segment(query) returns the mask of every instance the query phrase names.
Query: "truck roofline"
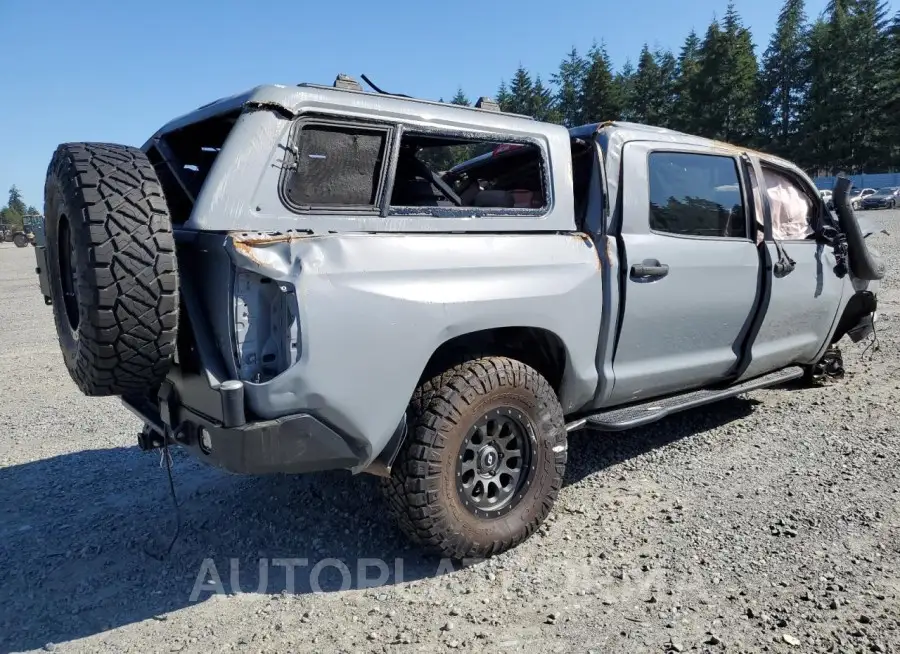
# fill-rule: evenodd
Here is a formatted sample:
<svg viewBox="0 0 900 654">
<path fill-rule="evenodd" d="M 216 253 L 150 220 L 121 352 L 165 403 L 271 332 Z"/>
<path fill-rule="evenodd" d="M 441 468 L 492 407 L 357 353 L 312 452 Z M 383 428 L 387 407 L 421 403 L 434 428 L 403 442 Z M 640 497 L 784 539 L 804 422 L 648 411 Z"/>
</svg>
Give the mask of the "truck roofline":
<svg viewBox="0 0 900 654">
<path fill-rule="evenodd" d="M 424 121 L 438 120 L 498 129 L 511 125 L 509 121 L 526 121 L 532 132 L 535 125 L 560 126 L 535 120 L 529 116 L 430 100 L 341 88 L 311 83 L 302 83 L 295 86 L 276 84 L 259 85 L 243 92 L 217 99 L 173 119 L 162 126 L 146 141 L 145 146 L 165 134 L 211 118 L 249 107 L 270 108 L 292 116 L 311 106 L 326 109 L 330 107 L 355 107 L 415 118 Z"/>
<path fill-rule="evenodd" d="M 730 150 L 735 153 L 755 156 L 762 162 L 786 169 L 799 174 L 815 187 L 809 175 L 793 162 L 774 155 L 731 143 L 699 136 L 671 129 L 644 124 L 624 121 L 604 121 L 569 128 L 571 138 L 589 139 L 601 132 L 615 133 L 620 143 L 637 140 L 656 140 Z"/>
</svg>

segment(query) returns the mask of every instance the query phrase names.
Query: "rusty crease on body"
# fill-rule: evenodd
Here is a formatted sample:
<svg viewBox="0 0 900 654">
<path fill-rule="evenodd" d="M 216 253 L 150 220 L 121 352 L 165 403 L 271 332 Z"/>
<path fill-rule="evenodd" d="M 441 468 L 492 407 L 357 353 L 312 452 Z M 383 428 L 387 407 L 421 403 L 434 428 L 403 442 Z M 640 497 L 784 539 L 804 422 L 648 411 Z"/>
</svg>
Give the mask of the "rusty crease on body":
<svg viewBox="0 0 900 654">
<path fill-rule="evenodd" d="M 314 238 L 313 234 L 296 232 L 267 234 L 263 233 L 231 232 L 229 235 L 235 251 L 259 266 L 265 266 L 267 262 L 260 258 L 256 249 L 282 243 L 290 244 L 294 242 Z"/>
</svg>

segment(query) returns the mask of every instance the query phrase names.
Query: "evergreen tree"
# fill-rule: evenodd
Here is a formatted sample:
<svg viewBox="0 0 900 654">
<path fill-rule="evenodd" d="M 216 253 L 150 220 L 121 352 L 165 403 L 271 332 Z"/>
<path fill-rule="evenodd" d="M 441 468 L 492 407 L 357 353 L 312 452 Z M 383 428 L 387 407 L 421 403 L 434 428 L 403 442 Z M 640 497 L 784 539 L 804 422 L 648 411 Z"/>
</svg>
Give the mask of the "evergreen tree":
<svg viewBox="0 0 900 654">
<path fill-rule="evenodd" d="M 506 83 L 505 81 L 501 80 L 500 86 L 498 88 L 496 100 L 501 110 L 505 112 L 511 111 L 512 98 Z"/>
<path fill-rule="evenodd" d="M 698 51 L 698 73 L 693 77 L 690 92 L 695 104 L 694 131 L 703 136 L 721 137 L 721 127 L 725 121 L 725 111 L 722 84 L 724 73 L 724 37 L 718 21 L 714 20 L 709 26 Z"/>
<path fill-rule="evenodd" d="M 829 0 L 825 11 L 811 25 L 807 23 L 804 0 L 783 0 L 776 24 L 759 67 L 751 35 L 731 1 L 721 20 L 713 20 L 702 39 L 691 29 L 677 57 L 667 51 L 642 47 L 636 69 L 628 60 L 618 73 L 614 71 L 604 45 L 595 42 L 584 57 L 573 46 L 551 78 L 549 87 L 520 65 L 510 83 L 501 82 L 497 97 L 502 110 L 570 126 L 613 119 L 640 121 L 739 144 L 752 145 L 794 160 L 812 174 L 900 168 L 900 11 L 888 21 L 886 0 Z M 465 94 L 459 89 L 452 103 L 469 104 Z"/>
<path fill-rule="evenodd" d="M 530 112 L 534 106 L 534 100 L 533 96 L 534 92 L 533 83 L 530 75 L 524 67 L 520 65 L 516 71 L 510 86 L 509 112 L 530 115 Z"/>
<path fill-rule="evenodd" d="M 588 71 L 588 62 L 578 54 L 577 50 L 574 46 L 565 59 L 560 63 L 558 71 L 551 78 L 551 82 L 557 87 L 556 104 L 562 123 L 570 128 L 588 122 L 584 115 L 584 93 L 585 81 Z"/>
<path fill-rule="evenodd" d="M 658 108 L 658 125 L 665 127 L 674 127 L 674 108 L 677 97 L 678 65 L 675 57 L 669 50 L 657 50 L 653 53 L 658 73 L 658 88 L 656 96 L 659 103 Z"/>
<path fill-rule="evenodd" d="M 657 96 L 658 90 L 659 68 L 647 45 L 645 43 L 639 56 L 637 69 L 634 77 L 632 90 L 626 103 L 626 113 L 636 122 L 659 126 L 659 116 L 658 109 L 660 102 Z"/>
<path fill-rule="evenodd" d="M 808 38 L 807 76 L 809 80 L 809 86 L 801 107 L 801 146 L 795 154 L 801 159 L 797 162 L 819 173 L 831 172 L 833 139 L 829 137 L 826 130 L 830 129 L 832 118 L 830 114 L 834 100 L 831 90 L 834 73 L 831 64 L 833 53 L 829 51 L 830 33 L 829 23 L 823 18 L 818 18 L 810 28 Z"/>
<path fill-rule="evenodd" d="M 637 119 L 631 109 L 634 103 L 633 98 L 634 94 L 635 70 L 630 60 L 627 59 L 621 70 L 615 75 L 613 83 L 613 94 L 617 99 L 620 107 L 619 116 L 622 121 L 633 121 Z"/>
<path fill-rule="evenodd" d="M 890 167 L 894 169 L 900 167 L 900 10 L 898 10 L 894 17 L 888 32 L 885 74 L 884 109 L 883 117 L 885 124 L 885 140 L 890 145 L 888 154 Z"/>
<path fill-rule="evenodd" d="M 760 82 L 761 99 L 759 115 L 761 146 L 788 158 L 797 150 L 801 113 L 801 106 L 809 85 L 807 60 L 809 55 L 804 0 L 785 0 L 769 45 L 763 56 L 763 70 Z"/>
<path fill-rule="evenodd" d="M 24 215 L 26 212 L 26 206 L 22 198 L 21 192 L 16 185 L 12 185 L 9 190 L 7 207 L 12 211 L 19 215 Z"/>
<path fill-rule="evenodd" d="M 746 143 L 753 140 L 756 123 L 757 80 L 758 68 L 750 32 L 742 24 L 733 3 L 729 3 L 721 28 L 717 21 L 713 21 L 700 48 L 700 67 L 692 87 L 692 95 L 697 104 L 698 118 L 697 127 L 700 135 L 737 143 Z"/>
<path fill-rule="evenodd" d="M 526 113 L 537 120 L 547 122 L 560 122 L 560 115 L 555 106 L 554 97 L 552 90 L 544 86 L 539 74 L 535 79 L 531 92 L 530 108 Z"/>
<path fill-rule="evenodd" d="M 22 195 L 17 186 L 13 185 L 9 190 L 7 205 L 0 209 L 0 222 L 11 225 L 14 229 L 21 229 L 23 225 L 23 216 L 29 212 L 22 198 Z M 36 209 L 33 213 L 38 213 Z"/>
<path fill-rule="evenodd" d="M 674 87 L 674 99 L 671 119 L 672 127 L 687 132 L 697 132 L 697 104 L 694 98 L 694 90 L 697 84 L 696 78 L 700 69 L 700 52 L 701 42 L 695 31 L 692 29 L 685 41 L 680 52 L 677 62 L 677 77 Z"/>
<path fill-rule="evenodd" d="M 891 151 L 885 121 L 885 108 L 889 102 L 891 83 L 900 72 L 890 68 L 891 60 L 889 50 L 890 41 L 888 27 L 886 3 L 880 0 L 857 0 L 851 21 L 855 72 L 858 80 L 852 100 L 855 136 L 854 140 L 853 163 L 854 168 L 861 171 L 868 167 L 883 167 L 889 164 Z"/>
<path fill-rule="evenodd" d="M 456 105 L 466 106 L 470 106 L 471 104 L 468 98 L 461 88 L 458 88 L 456 93 L 450 102 Z"/>
<path fill-rule="evenodd" d="M 623 99 L 619 87 L 616 85 L 609 56 L 603 43 L 599 44 L 595 42 L 588 54 L 586 71 L 583 85 L 582 104 L 579 122 L 584 124 L 620 118 Z"/>
</svg>

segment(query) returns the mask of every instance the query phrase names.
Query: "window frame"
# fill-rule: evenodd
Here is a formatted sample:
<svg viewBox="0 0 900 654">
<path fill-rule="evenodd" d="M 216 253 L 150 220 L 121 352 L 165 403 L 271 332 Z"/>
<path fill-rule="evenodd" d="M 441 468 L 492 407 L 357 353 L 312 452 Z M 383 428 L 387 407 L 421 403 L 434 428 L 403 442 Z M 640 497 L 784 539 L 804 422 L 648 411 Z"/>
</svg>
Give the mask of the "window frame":
<svg viewBox="0 0 900 654">
<path fill-rule="evenodd" d="M 476 131 L 439 127 L 411 126 L 400 122 L 394 134 L 394 142 L 391 154 L 389 170 L 390 175 L 386 185 L 382 217 L 419 217 L 445 219 L 462 218 L 544 218 L 553 211 L 554 197 L 549 150 L 541 140 L 531 137 L 487 130 Z M 424 137 L 443 138 L 453 138 L 478 142 L 509 143 L 527 145 L 537 148 L 540 158 L 539 164 L 545 202 L 542 208 L 489 207 L 423 206 L 392 205 L 390 201 L 396 177 L 396 167 L 402 140 L 405 134 Z"/>
<path fill-rule="evenodd" d="M 647 226 L 649 234 L 668 237 L 709 241 L 716 241 L 721 240 L 754 242 L 755 228 L 752 227 L 751 218 L 749 212 L 752 205 L 748 196 L 749 190 L 747 180 L 743 174 L 742 162 L 739 155 L 717 151 L 707 151 L 695 148 L 676 149 L 663 147 L 649 149 L 646 153 L 646 167 L 645 171 L 647 188 Z M 652 209 L 650 200 L 651 196 L 650 186 L 651 180 L 650 169 L 653 154 L 666 154 L 714 157 L 731 160 L 735 168 L 735 176 L 739 187 L 745 222 L 745 236 L 717 236 L 668 232 L 654 229 L 650 220 Z"/>
<path fill-rule="evenodd" d="M 290 128 L 285 149 L 285 159 L 291 158 L 291 165 L 282 165 L 278 181 L 278 195 L 283 205 L 294 214 L 349 214 L 357 216 L 376 216 L 383 215 L 383 206 L 390 190 L 392 180 L 387 174 L 393 174 L 393 145 L 398 127 L 394 123 L 328 115 L 306 114 L 296 119 Z M 337 127 L 344 129 L 356 128 L 370 132 L 382 132 L 385 137 L 381 168 L 375 193 L 375 198 L 372 204 L 339 204 L 321 203 L 299 204 L 293 201 L 289 196 L 287 188 L 291 174 L 296 174 L 296 159 L 299 155 L 300 145 L 303 129 L 311 126 Z"/>
</svg>

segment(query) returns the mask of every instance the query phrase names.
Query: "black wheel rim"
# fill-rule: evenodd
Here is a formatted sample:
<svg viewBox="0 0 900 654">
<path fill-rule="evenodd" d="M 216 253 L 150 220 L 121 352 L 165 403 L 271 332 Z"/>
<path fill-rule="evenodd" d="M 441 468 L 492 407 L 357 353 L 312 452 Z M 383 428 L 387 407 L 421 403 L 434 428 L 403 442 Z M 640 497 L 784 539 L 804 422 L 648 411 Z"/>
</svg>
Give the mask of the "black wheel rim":
<svg viewBox="0 0 900 654">
<path fill-rule="evenodd" d="M 519 410 L 500 407 L 486 413 L 469 429 L 459 450 L 456 471 L 457 492 L 462 503 L 470 512 L 479 517 L 499 517 L 511 511 L 521 500 L 531 483 L 534 471 L 532 439 L 525 425 L 526 418 Z"/>
<path fill-rule="evenodd" d="M 74 262 L 75 258 L 75 247 L 68 221 L 64 215 L 59 218 L 59 232 L 58 245 L 60 276 L 63 294 L 63 301 L 68 321 L 73 332 L 79 327 L 79 307 L 76 275 Z"/>
</svg>

